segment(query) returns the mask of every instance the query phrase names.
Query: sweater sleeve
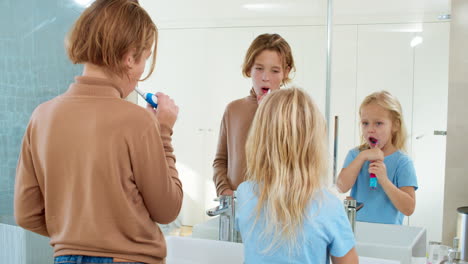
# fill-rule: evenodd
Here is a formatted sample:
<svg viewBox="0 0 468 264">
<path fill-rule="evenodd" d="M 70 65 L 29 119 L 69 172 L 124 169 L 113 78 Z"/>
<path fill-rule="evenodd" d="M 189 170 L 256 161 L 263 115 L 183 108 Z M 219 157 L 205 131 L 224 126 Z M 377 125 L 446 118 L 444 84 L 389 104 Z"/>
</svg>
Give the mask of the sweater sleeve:
<svg viewBox="0 0 468 264">
<path fill-rule="evenodd" d="M 152 220 L 161 224 L 166 224 L 175 220 L 179 213 L 182 205 L 183 195 L 182 185 L 178 177 L 178 173 L 175 166 L 176 159 L 173 153 L 173 148 L 171 143 L 172 129 L 162 125 L 160 126 L 155 118 L 153 124 L 142 133 L 138 143 L 134 144 L 135 149 L 130 149 L 131 153 L 131 159 L 136 185 L 142 196 L 145 204 Z"/>
<path fill-rule="evenodd" d="M 227 138 L 227 116 L 228 110 L 226 109 L 225 113 L 224 113 L 220 128 L 218 143 L 217 150 L 213 164 L 214 173 L 213 178 L 214 183 L 216 188 L 217 195 L 219 196 L 224 191 L 231 188 L 228 180 L 227 173 L 228 161 Z"/>
<path fill-rule="evenodd" d="M 23 228 L 44 236 L 50 237 L 46 226 L 45 217 L 45 208 L 44 197 L 36 176 L 34 165 L 31 152 L 31 132 L 32 120 L 28 125 L 25 135 L 24 135 L 17 167 L 16 174 L 14 197 L 14 212 L 16 223 Z"/>
</svg>

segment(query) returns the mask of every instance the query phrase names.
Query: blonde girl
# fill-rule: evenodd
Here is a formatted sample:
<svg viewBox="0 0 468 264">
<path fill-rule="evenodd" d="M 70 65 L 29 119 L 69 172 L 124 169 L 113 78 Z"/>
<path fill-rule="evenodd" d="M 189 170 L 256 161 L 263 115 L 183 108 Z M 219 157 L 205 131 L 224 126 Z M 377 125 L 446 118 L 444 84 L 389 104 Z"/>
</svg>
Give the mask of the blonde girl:
<svg viewBox="0 0 468 264">
<path fill-rule="evenodd" d="M 337 186 L 343 192 L 348 192 L 352 187 L 351 194 L 358 202 L 362 202 L 364 206 L 357 214 L 358 221 L 392 224 L 402 224 L 404 215 L 409 216 L 415 211 L 415 191 L 418 187 L 415 170 L 411 158 L 405 154 L 406 133 L 401 106 L 396 97 L 385 91 L 380 91 L 367 96 L 362 103 L 359 110 L 362 136 L 362 141 L 361 145 L 349 151 L 342 170 L 339 175 Z M 371 180 L 370 174 L 377 179 L 377 185 L 374 189 L 369 187 Z"/>
<path fill-rule="evenodd" d="M 357 263 L 357 256 L 354 248 L 355 240 L 341 202 L 323 188 L 327 173 L 326 125 L 323 117 L 309 96 L 301 89 L 293 88 L 273 92 L 264 98 L 255 116 L 246 144 L 247 178 L 238 188 L 236 194 L 239 207 L 236 213 L 237 224 L 243 239 L 246 263 L 328 263 L 330 255 L 334 263 Z"/>
</svg>

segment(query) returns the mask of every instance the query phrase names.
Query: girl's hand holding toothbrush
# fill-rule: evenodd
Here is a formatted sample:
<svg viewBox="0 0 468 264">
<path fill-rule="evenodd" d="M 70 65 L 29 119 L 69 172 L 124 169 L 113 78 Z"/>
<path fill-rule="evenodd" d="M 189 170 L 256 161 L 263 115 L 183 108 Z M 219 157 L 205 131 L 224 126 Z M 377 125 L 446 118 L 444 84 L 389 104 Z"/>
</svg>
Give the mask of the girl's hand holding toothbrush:
<svg viewBox="0 0 468 264">
<path fill-rule="evenodd" d="M 362 152 L 364 155 L 365 160 L 370 161 L 383 161 L 384 159 L 384 154 L 382 150 L 376 146 L 372 148 L 367 150 L 362 151 Z"/>
<path fill-rule="evenodd" d="M 389 181 L 388 180 L 387 173 L 385 164 L 382 160 L 378 160 L 369 164 L 369 174 L 374 173 L 379 183 L 382 185 L 385 180 Z"/>
<path fill-rule="evenodd" d="M 383 153 L 378 146 L 378 140 L 374 138 L 370 138 L 372 148 L 368 150 L 368 159 L 366 160 L 370 161 L 369 170 L 369 175 L 370 177 L 369 182 L 369 186 L 371 190 L 376 190 L 377 188 L 377 183 L 381 181 L 380 180 L 378 176 L 374 173 L 376 167 L 380 168 L 383 164 L 384 168 L 384 169 L 386 173 L 385 165 L 383 162 L 383 157 L 384 157 Z M 378 173 L 381 173 L 380 169 Z M 371 167 L 373 168 L 371 171 Z"/>
</svg>

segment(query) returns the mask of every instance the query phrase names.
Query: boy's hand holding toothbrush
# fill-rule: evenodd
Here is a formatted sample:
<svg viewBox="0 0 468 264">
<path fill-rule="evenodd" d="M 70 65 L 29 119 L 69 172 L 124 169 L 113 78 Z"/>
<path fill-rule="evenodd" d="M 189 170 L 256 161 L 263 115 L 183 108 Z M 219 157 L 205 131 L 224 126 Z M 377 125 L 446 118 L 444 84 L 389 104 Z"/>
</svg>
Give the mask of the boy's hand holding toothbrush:
<svg viewBox="0 0 468 264">
<path fill-rule="evenodd" d="M 163 93 L 159 92 L 155 94 L 143 92 L 137 85 L 134 90 L 148 103 L 146 109 L 156 116 L 161 126 L 162 125 L 168 126 L 171 130 L 172 129 L 176 121 L 179 109 L 178 107 L 171 98 Z"/>
<path fill-rule="evenodd" d="M 158 120 L 161 125 L 165 125 L 172 129 L 177 119 L 179 108 L 175 103 L 174 100 L 164 93 L 158 92 L 157 94 L 156 92 L 158 106 L 155 110 L 152 105 L 148 104 L 146 108 L 154 114 Z"/>
</svg>

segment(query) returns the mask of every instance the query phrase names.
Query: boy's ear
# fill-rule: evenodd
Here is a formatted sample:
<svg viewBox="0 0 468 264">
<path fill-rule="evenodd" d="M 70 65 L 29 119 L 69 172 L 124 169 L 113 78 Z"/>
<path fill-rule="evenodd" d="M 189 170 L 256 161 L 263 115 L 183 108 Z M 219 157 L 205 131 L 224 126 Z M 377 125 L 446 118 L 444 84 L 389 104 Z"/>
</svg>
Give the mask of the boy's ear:
<svg viewBox="0 0 468 264">
<path fill-rule="evenodd" d="M 286 79 L 289 75 L 291 68 L 289 65 L 285 70 L 284 78 L 282 79 Z"/>
<path fill-rule="evenodd" d="M 123 60 L 125 65 L 126 65 L 128 69 L 132 69 L 136 62 L 135 59 L 135 49 L 130 49 L 129 51 L 124 54 Z"/>
</svg>

